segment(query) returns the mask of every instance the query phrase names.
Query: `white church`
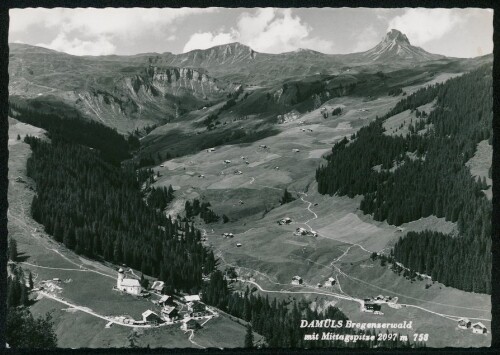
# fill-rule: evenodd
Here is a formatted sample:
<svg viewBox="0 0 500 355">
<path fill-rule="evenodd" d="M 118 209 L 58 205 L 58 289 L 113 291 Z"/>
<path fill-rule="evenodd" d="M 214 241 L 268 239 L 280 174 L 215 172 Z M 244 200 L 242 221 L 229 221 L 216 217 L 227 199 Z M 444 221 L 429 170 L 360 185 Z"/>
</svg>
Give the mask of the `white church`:
<svg viewBox="0 0 500 355">
<path fill-rule="evenodd" d="M 142 290 L 142 288 L 139 282 L 139 280 L 130 278 L 125 278 L 124 270 L 121 267 L 118 271 L 117 285 L 117 289 L 134 295 L 140 295 Z"/>
</svg>

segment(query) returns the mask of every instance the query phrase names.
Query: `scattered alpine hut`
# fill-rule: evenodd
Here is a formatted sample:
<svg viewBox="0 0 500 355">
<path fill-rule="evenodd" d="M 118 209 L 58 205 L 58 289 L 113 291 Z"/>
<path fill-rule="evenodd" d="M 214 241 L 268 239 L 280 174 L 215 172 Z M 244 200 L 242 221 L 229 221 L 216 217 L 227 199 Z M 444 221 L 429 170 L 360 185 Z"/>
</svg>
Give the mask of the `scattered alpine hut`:
<svg viewBox="0 0 500 355">
<path fill-rule="evenodd" d="M 472 323 L 471 322 L 468 318 L 460 318 L 458 321 L 458 328 L 463 329 L 467 329 L 471 328 Z"/>
<path fill-rule="evenodd" d="M 485 334 L 487 333 L 487 329 L 485 325 L 480 322 L 478 322 L 473 324 L 472 323 L 471 329 L 472 327 L 472 332 L 475 334 Z"/>
<path fill-rule="evenodd" d="M 201 326 L 197 321 L 193 319 L 189 319 L 189 320 L 185 322 L 181 325 L 181 329 L 185 331 L 190 330 L 196 330 L 201 328 Z"/>
<path fill-rule="evenodd" d="M 307 235 L 307 230 L 301 227 L 298 227 L 296 230 L 296 234 L 299 235 Z"/>
<path fill-rule="evenodd" d="M 292 277 L 292 279 L 291 284 L 295 285 L 299 285 L 303 284 L 303 279 L 299 276 L 296 276 Z"/>
<path fill-rule="evenodd" d="M 215 150 L 215 148 L 209 148 L 205 151 L 210 152 L 216 151 Z"/>
<path fill-rule="evenodd" d="M 173 306 L 164 306 L 161 311 L 161 315 L 164 320 L 168 322 L 172 322 L 178 319 L 179 318 L 179 314 L 177 309 Z"/>
<path fill-rule="evenodd" d="M 125 278 L 124 270 L 121 267 L 118 271 L 117 285 L 117 289 L 134 295 L 140 295 L 142 290 L 142 288 L 139 282 L 139 280 L 130 278 Z"/>
<path fill-rule="evenodd" d="M 335 285 L 336 283 L 336 282 L 335 278 L 331 277 L 326 281 L 325 280 L 324 286 L 327 287 L 331 287 Z"/>
<path fill-rule="evenodd" d="M 288 225 L 292 223 L 292 219 L 288 217 L 285 217 L 283 218 L 277 222 L 280 225 Z"/>
<path fill-rule="evenodd" d="M 296 153 L 300 152 L 300 150 L 295 148 L 291 150 Z"/>
<path fill-rule="evenodd" d="M 230 164 L 231 162 L 231 160 L 224 160 L 224 164 Z"/>
<path fill-rule="evenodd" d="M 234 234 L 232 233 L 222 233 L 222 236 L 225 238 L 233 238 L 234 236 Z"/>
<path fill-rule="evenodd" d="M 381 306 L 380 304 L 372 303 L 364 303 L 363 310 L 365 312 L 380 312 L 381 308 Z"/>
<path fill-rule="evenodd" d="M 143 321 L 148 324 L 151 324 L 156 325 L 160 323 L 162 323 L 162 319 L 154 312 L 150 310 L 148 310 L 142 313 L 142 315 Z"/>
<path fill-rule="evenodd" d="M 158 293 L 162 293 L 162 292 L 164 288 L 164 282 L 162 281 L 157 281 L 159 280 L 155 281 L 154 281 L 150 288 L 150 290 Z"/>
</svg>

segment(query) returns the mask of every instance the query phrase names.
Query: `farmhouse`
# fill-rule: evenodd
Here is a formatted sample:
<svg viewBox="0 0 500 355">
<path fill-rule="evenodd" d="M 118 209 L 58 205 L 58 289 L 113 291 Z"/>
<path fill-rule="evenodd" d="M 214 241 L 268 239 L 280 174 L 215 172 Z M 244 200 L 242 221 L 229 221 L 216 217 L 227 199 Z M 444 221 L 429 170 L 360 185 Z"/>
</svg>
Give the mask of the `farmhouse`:
<svg viewBox="0 0 500 355">
<path fill-rule="evenodd" d="M 363 310 L 365 312 L 372 312 L 379 311 L 381 310 L 381 306 L 380 304 L 370 303 L 364 303 Z"/>
<path fill-rule="evenodd" d="M 460 318 L 458 321 L 458 328 L 463 329 L 467 329 L 471 327 L 471 321 L 467 318 Z"/>
<path fill-rule="evenodd" d="M 170 305 L 174 305 L 173 297 L 172 297 L 168 295 L 163 295 L 158 302 L 159 305 L 163 306 Z"/>
<path fill-rule="evenodd" d="M 156 292 L 161 293 L 163 290 L 164 286 L 164 282 L 162 281 L 154 281 L 150 288 L 150 290 Z"/>
<path fill-rule="evenodd" d="M 200 301 L 200 296 L 198 295 L 188 295 L 184 296 L 184 298 L 185 302 L 189 302 Z"/>
<path fill-rule="evenodd" d="M 153 324 L 155 325 L 162 322 L 162 319 L 154 312 L 150 310 L 148 310 L 142 313 L 142 315 L 143 321 L 148 324 Z"/>
<path fill-rule="evenodd" d="M 485 325 L 480 322 L 478 322 L 473 324 L 472 325 L 472 332 L 476 334 L 485 334 L 487 333 L 487 329 Z"/>
<path fill-rule="evenodd" d="M 193 330 L 200 329 L 201 327 L 201 326 L 196 320 L 192 319 L 189 320 L 185 322 L 181 325 L 181 329 L 186 331 L 189 330 Z"/>
<path fill-rule="evenodd" d="M 138 295 L 141 293 L 142 289 L 139 280 L 135 279 L 127 278 L 125 278 L 124 271 L 121 267 L 118 271 L 117 285 L 117 289 L 134 295 Z"/>
<path fill-rule="evenodd" d="M 195 301 L 188 304 L 188 309 L 190 313 L 191 317 L 202 317 L 206 315 L 206 307 L 203 303 L 197 302 Z"/>
<path fill-rule="evenodd" d="M 301 285 L 303 282 L 302 278 L 299 276 L 295 276 L 293 277 L 292 278 L 291 284 L 292 283 L 294 285 Z"/>
<path fill-rule="evenodd" d="M 171 322 L 179 318 L 179 314 L 176 308 L 172 306 L 166 306 L 161 310 L 161 314 L 164 320 L 168 322 Z"/>
<path fill-rule="evenodd" d="M 335 285 L 336 281 L 333 277 L 329 277 L 327 281 L 325 281 L 325 287 L 331 287 Z"/>
</svg>

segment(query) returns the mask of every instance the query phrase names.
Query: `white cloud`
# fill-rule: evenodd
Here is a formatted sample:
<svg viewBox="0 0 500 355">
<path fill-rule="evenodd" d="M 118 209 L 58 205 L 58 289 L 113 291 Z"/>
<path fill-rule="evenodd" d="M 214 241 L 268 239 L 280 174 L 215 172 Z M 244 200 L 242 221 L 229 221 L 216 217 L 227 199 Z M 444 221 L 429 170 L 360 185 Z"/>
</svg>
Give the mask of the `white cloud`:
<svg viewBox="0 0 500 355">
<path fill-rule="evenodd" d="M 381 39 L 379 35 L 374 26 L 370 25 L 357 34 L 354 40 L 355 44 L 351 52 L 360 52 L 368 50 L 375 46 Z"/>
<path fill-rule="evenodd" d="M 237 39 L 230 33 L 217 33 L 206 32 L 202 33 L 196 33 L 192 35 L 184 47 L 184 52 L 188 52 L 195 49 L 206 49 L 215 46 L 230 43 L 237 41 Z"/>
<path fill-rule="evenodd" d="M 293 16 L 291 9 L 284 9 L 263 8 L 258 10 L 253 14 L 247 13 L 243 13 L 240 17 L 237 23 L 236 28 L 232 28 L 228 31 L 196 33 L 191 36 L 184 47 L 184 53 L 193 49 L 205 49 L 214 46 L 234 42 L 239 42 L 249 46 L 256 51 L 270 53 L 279 53 L 288 51 L 292 51 L 298 48 L 307 48 L 329 53 L 333 51 L 333 42 L 310 36 L 312 29 L 308 24 L 302 22 L 299 16 Z"/>
<path fill-rule="evenodd" d="M 453 30 L 458 25 L 462 23 L 467 13 L 459 9 L 432 9 L 417 8 L 413 9 L 406 9 L 403 14 L 395 17 L 389 22 L 388 30 L 393 29 L 397 29 L 406 34 L 412 44 L 420 46 L 425 44 L 431 41 L 439 39 Z"/>
<path fill-rule="evenodd" d="M 90 40 L 81 40 L 78 38 L 68 39 L 65 34 L 61 33 L 54 40 L 47 44 L 40 43 L 36 46 L 40 46 L 74 55 L 103 55 L 114 54 L 116 47 L 104 36 L 99 36 Z"/>
<path fill-rule="evenodd" d="M 111 44 L 115 38 L 124 41 L 137 38 L 149 33 L 153 36 L 169 34 L 173 36 L 173 23 L 189 15 L 207 13 L 219 11 L 215 8 L 181 8 L 177 9 L 167 8 L 108 8 L 104 9 L 86 8 L 69 9 L 65 8 L 44 9 L 40 8 L 30 8 L 26 9 L 16 9 L 10 10 L 10 26 L 9 35 L 23 33 L 32 27 L 37 26 L 42 29 L 59 29 L 57 36 L 48 44 L 40 44 L 54 48 L 70 48 L 74 53 L 91 54 L 99 52 L 97 45 L 104 45 L 102 51 L 107 53 L 111 50 L 115 51 L 115 46 Z"/>
</svg>

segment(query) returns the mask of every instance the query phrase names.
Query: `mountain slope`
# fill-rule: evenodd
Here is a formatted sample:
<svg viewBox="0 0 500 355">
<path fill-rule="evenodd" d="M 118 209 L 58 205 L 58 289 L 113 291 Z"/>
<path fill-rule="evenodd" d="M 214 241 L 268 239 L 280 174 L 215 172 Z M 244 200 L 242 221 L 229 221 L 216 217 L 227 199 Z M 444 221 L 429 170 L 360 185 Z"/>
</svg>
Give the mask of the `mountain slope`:
<svg viewBox="0 0 500 355">
<path fill-rule="evenodd" d="M 397 69 L 419 68 L 428 71 L 450 70 L 447 66 L 468 66 L 467 60 L 449 58 L 429 53 L 421 48 L 412 46 L 405 35 L 396 30 L 391 30 L 377 46 L 365 52 L 342 55 L 326 54 L 307 49 L 277 54 L 260 53 L 240 43 L 232 43 L 180 54 L 165 53 L 161 54 L 149 53 L 126 56 L 113 55 L 96 57 L 88 56 L 79 57 L 43 48 L 20 44 L 10 44 L 9 83 L 9 94 L 26 100 L 43 101 L 62 101 L 66 106 L 75 108 L 85 116 L 115 128 L 123 134 L 145 126 L 164 124 L 189 112 L 214 105 L 231 97 L 235 92 L 251 85 L 268 89 L 283 85 L 284 81 L 299 80 L 319 75 L 325 76 L 338 75 L 349 71 L 349 75 L 362 72 L 371 73 L 393 71 Z"/>
</svg>

